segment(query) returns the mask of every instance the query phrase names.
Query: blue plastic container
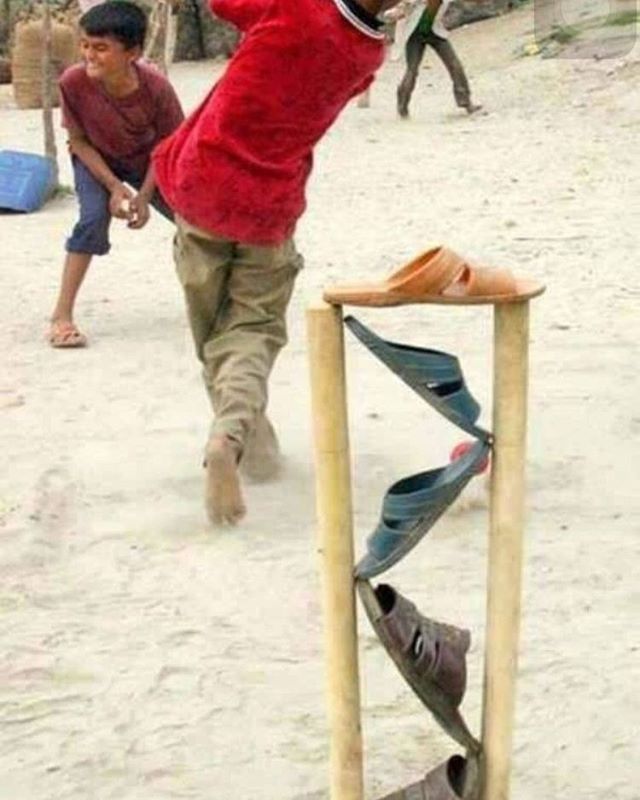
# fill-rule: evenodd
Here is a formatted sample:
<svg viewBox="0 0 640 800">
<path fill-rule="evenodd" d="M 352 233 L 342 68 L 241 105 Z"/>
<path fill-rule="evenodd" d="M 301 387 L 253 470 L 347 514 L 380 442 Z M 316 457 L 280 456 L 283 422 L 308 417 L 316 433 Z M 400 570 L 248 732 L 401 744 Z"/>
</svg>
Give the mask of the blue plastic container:
<svg viewBox="0 0 640 800">
<path fill-rule="evenodd" d="M 50 159 L 38 155 L 16 151 L 2 150 L 0 154 L 0 209 L 27 212 L 37 211 L 43 204 L 51 192 L 54 182 L 54 168 Z"/>
</svg>

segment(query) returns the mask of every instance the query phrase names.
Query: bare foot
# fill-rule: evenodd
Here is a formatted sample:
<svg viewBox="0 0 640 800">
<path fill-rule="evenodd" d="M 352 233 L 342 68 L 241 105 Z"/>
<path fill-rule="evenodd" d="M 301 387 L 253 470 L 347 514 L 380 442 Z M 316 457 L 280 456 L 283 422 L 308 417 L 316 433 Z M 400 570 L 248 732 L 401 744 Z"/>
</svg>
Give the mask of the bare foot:
<svg viewBox="0 0 640 800">
<path fill-rule="evenodd" d="M 255 482 L 267 482 L 276 479 L 282 470 L 282 461 L 275 431 L 266 416 L 261 415 L 258 419 L 245 444 L 240 465 L 240 469 L 243 475 Z"/>
<path fill-rule="evenodd" d="M 216 525 L 227 524 L 234 525 L 246 514 L 246 508 L 243 501 L 237 465 L 238 455 L 238 448 L 231 439 L 224 436 L 212 436 L 207 445 L 206 452 L 206 468 L 207 472 L 205 498 L 207 512 L 211 522 Z"/>
</svg>

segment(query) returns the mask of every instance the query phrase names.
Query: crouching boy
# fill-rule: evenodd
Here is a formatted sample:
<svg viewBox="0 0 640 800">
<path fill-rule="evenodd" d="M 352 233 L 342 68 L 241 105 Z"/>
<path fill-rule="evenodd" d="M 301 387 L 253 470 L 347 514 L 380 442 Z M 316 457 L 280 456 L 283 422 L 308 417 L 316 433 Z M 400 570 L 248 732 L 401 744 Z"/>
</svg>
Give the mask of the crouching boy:
<svg viewBox="0 0 640 800">
<path fill-rule="evenodd" d="M 109 229 L 112 217 L 128 220 L 129 228 L 141 229 L 149 219 L 149 204 L 171 220 L 172 213 L 156 189 L 150 159 L 152 149 L 181 123 L 183 114 L 175 92 L 165 77 L 155 68 L 140 61 L 146 32 L 146 16 L 138 6 L 125 0 L 113 0 L 95 6 L 80 18 L 82 63 L 67 69 L 60 79 L 63 124 L 67 131 L 80 215 L 66 244 L 66 256 L 58 298 L 51 319 L 49 342 L 55 348 L 74 348 L 86 346 L 87 340 L 74 323 L 74 308 L 77 295 L 93 257 L 104 255 L 110 250 Z"/>
</svg>

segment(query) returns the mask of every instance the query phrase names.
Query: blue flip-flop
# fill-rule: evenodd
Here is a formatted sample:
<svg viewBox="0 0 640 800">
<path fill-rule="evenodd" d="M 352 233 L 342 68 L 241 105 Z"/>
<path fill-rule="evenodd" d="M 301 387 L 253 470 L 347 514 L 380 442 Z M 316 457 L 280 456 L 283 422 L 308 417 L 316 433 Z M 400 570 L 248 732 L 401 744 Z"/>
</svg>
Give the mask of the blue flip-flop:
<svg viewBox="0 0 640 800">
<path fill-rule="evenodd" d="M 387 341 L 381 338 L 350 314 L 344 320 L 346 326 L 372 353 L 436 410 L 457 426 L 479 439 L 491 442 L 492 434 L 475 424 L 480 415 L 481 407 L 468 390 L 458 359 L 454 356 L 444 352 Z"/>
<path fill-rule="evenodd" d="M 414 548 L 456 498 L 471 479 L 482 471 L 491 450 L 489 442 L 477 441 L 465 454 L 445 467 L 414 474 L 393 484 L 385 494 L 379 523 L 367 540 L 367 553 L 356 566 L 355 573 L 357 578 L 367 579 L 385 571 L 402 559 L 408 552 Z"/>
</svg>

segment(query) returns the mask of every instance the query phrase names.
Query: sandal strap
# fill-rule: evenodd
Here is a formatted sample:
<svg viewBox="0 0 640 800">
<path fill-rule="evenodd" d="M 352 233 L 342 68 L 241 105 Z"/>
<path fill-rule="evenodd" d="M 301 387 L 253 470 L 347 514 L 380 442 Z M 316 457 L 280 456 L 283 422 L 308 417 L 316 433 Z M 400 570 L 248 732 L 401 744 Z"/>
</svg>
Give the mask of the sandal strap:
<svg viewBox="0 0 640 800">
<path fill-rule="evenodd" d="M 383 339 L 351 315 L 347 315 L 344 320 L 345 324 L 368 350 L 434 409 L 460 428 L 477 438 L 490 440 L 491 435 L 486 431 L 475 424 L 480 415 L 481 407 L 467 388 L 459 360 L 453 355 L 437 350 L 412 346 Z"/>
<path fill-rule="evenodd" d="M 388 285 L 391 291 L 401 291 L 411 296 L 438 295 L 456 280 L 457 276 L 464 270 L 465 263 L 459 255 L 449 248 L 441 246 L 421 254 L 391 276 L 388 280 Z"/>
<path fill-rule="evenodd" d="M 517 290 L 516 280 L 510 270 L 502 268 L 475 268 L 467 265 L 454 283 L 444 290 L 444 294 L 451 296 L 482 296 L 515 294 Z"/>
</svg>

